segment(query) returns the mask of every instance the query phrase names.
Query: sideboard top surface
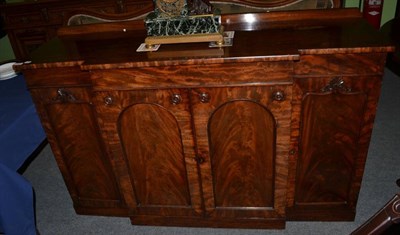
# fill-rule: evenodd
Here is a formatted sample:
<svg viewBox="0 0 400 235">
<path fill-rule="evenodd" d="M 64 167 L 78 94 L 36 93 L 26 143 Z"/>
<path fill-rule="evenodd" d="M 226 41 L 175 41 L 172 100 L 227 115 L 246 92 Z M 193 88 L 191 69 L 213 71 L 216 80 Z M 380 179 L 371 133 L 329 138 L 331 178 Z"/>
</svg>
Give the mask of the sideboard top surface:
<svg viewBox="0 0 400 235">
<path fill-rule="evenodd" d="M 390 52 L 394 49 L 390 41 L 378 32 L 363 19 L 355 9 L 333 9 L 329 10 L 313 10 L 270 13 L 227 15 L 222 17 L 222 22 L 226 30 L 231 30 L 235 31 L 233 46 L 220 48 L 209 48 L 207 43 L 176 44 L 162 45 L 157 52 L 135 52 L 140 44 L 144 42 L 146 35 L 143 25 L 143 21 L 134 21 L 63 27 L 59 31 L 59 37 L 45 44 L 32 54 L 32 63 L 19 66 L 20 70 L 36 68 L 80 66 L 84 69 L 102 69 L 191 64 L 205 64 L 235 62 L 279 61 L 285 60 L 292 61 L 299 60 L 300 56 L 306 54 L 364 53 L 377 52 Z"/>
</svg>

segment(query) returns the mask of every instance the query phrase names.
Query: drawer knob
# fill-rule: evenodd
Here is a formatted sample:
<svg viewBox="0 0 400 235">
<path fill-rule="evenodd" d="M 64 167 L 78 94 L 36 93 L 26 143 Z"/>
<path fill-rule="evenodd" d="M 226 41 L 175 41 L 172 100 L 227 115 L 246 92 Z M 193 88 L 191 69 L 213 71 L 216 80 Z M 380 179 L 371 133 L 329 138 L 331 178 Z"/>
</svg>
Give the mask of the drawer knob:
<svg viewBox="0 0 400 235">
<path fill-rule="evenodd" d="M 210 100 L 210 95 L 208 93 L 204 92 L 200 93 L 199 96 L 200 102 L 204 103 L 208 103 Z"/>
<path fill-rule="evenodd" d="M 108 96 L 104 98 L 104 103 L 107 105 L 109 105 L 113 104 L 113 98 L 109 96 Z"/>
<path fill-rule="evenodd" d="M 175 105 L 176 105 L 182 102 L 182 98 L 181 95 L 177 94 L 173 94 L 170 99 L 170 102 Z"/>
<path fill-rule="evenodd" d="M 53 101 L 64 102 L 62 103 L 69 102 L 76 102 L 77 100 L 73 93 L 68 90 L 64 88 L 60 88 L 58 89 L 57 90 L 57 96 L 52 99 Z"/>
<path fill-rule="evenodd" d="M 348 93 L 352 91 L 352 89 L 351 88 L 346 86 L 345 81 L 339 76 L 333 78 L 332 79 L 326 86 L 321 89 L 322 92 L 331 92 L 338 93 L 336 92 Z"/>
<path fill-rule="evenodd" d="M 279 101 L 283 101 L 285 98 L 284 92 L 282 91 L 275 91 L 273 94 L 272 98 L 274 99 L 272 100 Z"/>
</svg>

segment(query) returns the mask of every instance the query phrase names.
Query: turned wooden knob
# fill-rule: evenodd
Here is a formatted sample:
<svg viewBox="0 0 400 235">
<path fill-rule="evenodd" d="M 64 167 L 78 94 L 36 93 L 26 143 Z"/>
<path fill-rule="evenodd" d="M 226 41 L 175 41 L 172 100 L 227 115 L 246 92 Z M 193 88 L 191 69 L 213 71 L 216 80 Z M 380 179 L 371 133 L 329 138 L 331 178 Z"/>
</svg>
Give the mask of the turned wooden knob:
<svg viewBox="0 0 400 235">
<path fill-rule="evenodd" d="M 274 99 L 272 100 L 279 101 L 283 101 L 285 98 L 284 92 L 282 91 L 275 91 L 273 94 L 272 98 Z"/>
<path fill-rule="evenodd" d="M 173 94 L 170 99 L 170 102 L 175 105 L 176 105 L 182 102 L 182 98 L 181 95 L 177 94 Z"/>
<path fill-rule="evenodd" d="M 208 93 L 204 92 L 200 93 L 199 96 L 200 102 L 204 103 L 208 103 L 210 100 L 210 95 Z"/>
<path fill-rule="evenodd" d="M 104 103 L 107 105 L 111 105 L 113 102 L 113 98 L 109 96 L 108 96 L 104 98 Z"/>
</svg>

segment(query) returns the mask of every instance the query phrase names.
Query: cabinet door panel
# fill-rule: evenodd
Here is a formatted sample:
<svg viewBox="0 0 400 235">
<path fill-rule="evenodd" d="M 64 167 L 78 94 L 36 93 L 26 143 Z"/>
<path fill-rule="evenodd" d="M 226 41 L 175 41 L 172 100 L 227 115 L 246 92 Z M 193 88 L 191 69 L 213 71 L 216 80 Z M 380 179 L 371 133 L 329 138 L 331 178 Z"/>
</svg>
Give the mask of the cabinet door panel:
<svg viewBox="0 0 400 235">
<path fill-rule="evenodd" d="M 362 93 L 345 94 L 335 93 L 327 94 L 310 94 L 306 95 L 303 101 L 303 111 L 302 118 L 303 122 L 301 135 L 302 137 L 300 150 L 302 154 L 299 159 L 296 190 L 296 204 L 313 204 L 317 203 L 332 204 L 346 204 L 348 200 L 348 195 L 354 172 L 360 134 L 366 102 L 366 95 Z"/>
<path fill-rule="evenodd" d="M 287 217 L 292 220 L 304 219 L 329 221 L 334 220 L 353 220 L 355 215 L 355 208 L 359 192 L 369 145 L 381 83 L 381 78 L 374 76 L 354 76 L 301 77 L 295 78 L 293 107 L 292 124 L 292 132 L 298 138 L 291 138 L 294 142 L 293 149 L 298 149 L 297 154 L 294 150 L 290 162 L 289 187 Z"/>
<path fill-rule="evenodd" d="M 122 185 L 125 198 L 133 216 L 147 215 L 164 216 L 197 216 L 201 214 L 201 199 L 197 165 L 195 160 L 194 145 L 188 94 L 186 90 L 166 90 L 120 91 L 96 92 L 95 97 L 103 134 L 115 162 L 116 170 Z"/>
<path fill-rule="evenodd" d="M 151 104 L 138 104 L 127 108 L 123 112 L 120 116 L 119 123 L 119 133 L 124 150 L 131 172 L 137 199 L 137 203 L 141 206 L 188 206 L 190 203 L 190 196 L 187 185 L 188 185 L 186 174 L 182 143 L 178 124 L 174 116 L 162 107 Z"/>
<path fill-rule="evenodd" d="M 76 187 L 79 199 L 114 199 L 118 194 L 114 183 L 110 175 L 112 175 L 110 171 L 106 166 L 105 160 L 101 153 L 99 143 L 95 140 L 93 142 L 93 137 L 96 132 L 90 111 L 86 105 L 78 104 L 54 104 L 47 107 L 49 118 L 58 139 L 58 144 L 65 156 L 65 162 L 70 170 L 73 173 L 72 178 Z M 75 117 L 78 112 L 83 117 Z M 74 130 L 79 130 L 78 132 Z"/>
<path fill-rule="evenodd" d="M 290 133 L 290 108 L 291 86 L 280 86 L 242 87 L 195 89 L 192 93 L 193 108 L 198 154 L 202 160 L 199 164 L 201 172 L 204 202 L 207 215 L 212 217 L 237 218 L 284 218 L 285 208 L 288 146 Z M 278 91 L 287 96 L 281 100 L 274 100 L 273 96 Z"/>
<path fill-rule="evenodd" d="M 209 129 L 210 155 L 215 192 L 215 201 L 216 207 L 273 207 L 273 174 L 275 135 L 275 121 L 271 113 L 259 104 L 249 101 L 234 101 L 224 105 L 216 110 L 209 121 Z"/>
<path fill-rule="evenodd" d="M 86 213 L 90 213 L 98 209 L 101 215 L 102 208 L 125 207 L 121 200 L 115 177 L 111 170 L 110 163 L 104 153 L 100 139 L 99 133 L 91 105 L 89 104 L 87 91 L 82 88 L 62 88 L 58 89 L 34 89 L 31 91 L 40 112 L 51 145 L 59 166 L 78 212 Z"/>
</svg>

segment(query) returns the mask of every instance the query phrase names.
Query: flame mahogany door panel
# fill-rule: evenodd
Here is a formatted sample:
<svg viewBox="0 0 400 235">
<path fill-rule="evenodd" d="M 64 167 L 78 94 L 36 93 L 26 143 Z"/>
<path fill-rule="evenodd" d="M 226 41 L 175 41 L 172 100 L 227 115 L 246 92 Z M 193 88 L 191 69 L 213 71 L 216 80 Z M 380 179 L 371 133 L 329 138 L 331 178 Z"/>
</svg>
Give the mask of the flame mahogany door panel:
<svg viewBox="0 0 400 235">
<path fill-rule="evenodd" d="M 132 216 L 138 215 L 143 216 L 196 216 L 201 214 L 201 203 L 197 165 L 195 159 L 193 138 L 188 92 L 182 88 L 174 90 L 153 90 L 96 92 L 95 99 L 105 135 L 115 163 L 117 172 L 120 177 L 126 201 L 132 212 Z"/>
<path fill-rule="evenodd" d="M 197 141 L 198 159 L 201 173 L 203 196 L 206 213 L 206 217 L 216 218 L 257 219 L 269 219 L 277 221 L 285 218 L 285 206 L 287 171 L 287 163 L 290 117 L 291 86 L 278 86 L 214 88 L 205 88 L 193 89 L 192 93 L 193 107 L 193 116 Z M 277 98 L 275 94 L 283 95 Z"/>
<path fill-rule="evenodd" d="M 293 89 L 291 135 L 292 146 L 290 151 L 287 202 L 287 220 L 350 221 L 354 219 L 358 196 L 360 189 L 380 91 L 383 71 L 386 55 L 382 53 L 358 54 L 304 55 L 295 65 Z"/>
<path fill-rule="evenodd" d="M 293 205 L 288 205 L 288 218 L 296 220 L 300 219 L 323 220 L 354 220 L 356 205 L 369 144 L 377 101 L 382 79 L 377 76 L 329 76 L 317 78 L 300 78 L 295 81 L 295 92 L 301 97 L 300 132 L 296 170 L 292 172 L 295 176 L 295 185 Z"/>
<path fill-rule="evenodd" d="M 94 111 L 90 99 L 90 93 L 88 89 L 84 87 L 61 87 L 57 88 L 49 88 L 31 89 L 31 93 L 34 99 L 50 144 L 73 201 L 75 209 L 78 213 L 88 214 L 109 215 L 121 215 L 126 216 L 128 213 L 125 205 L 122 200 L 116 179 L 107 156 L 101 139 Z"/>
<path fill-rule="evenodd" d="M 302 113 L 301 140 L 300 150 L 301 154 L 298 166 L 295 198 L 298 205 L 322 204 L 345 205 L 349 202 L 349 190 L 351 187 L 358 149 L 358 142 L 361 132 L 361 125 L 366 105 L 367 95 L 362 92 L 332 92 L 313 93 L 308 93 L 304 96 Z"/>
</svg>

